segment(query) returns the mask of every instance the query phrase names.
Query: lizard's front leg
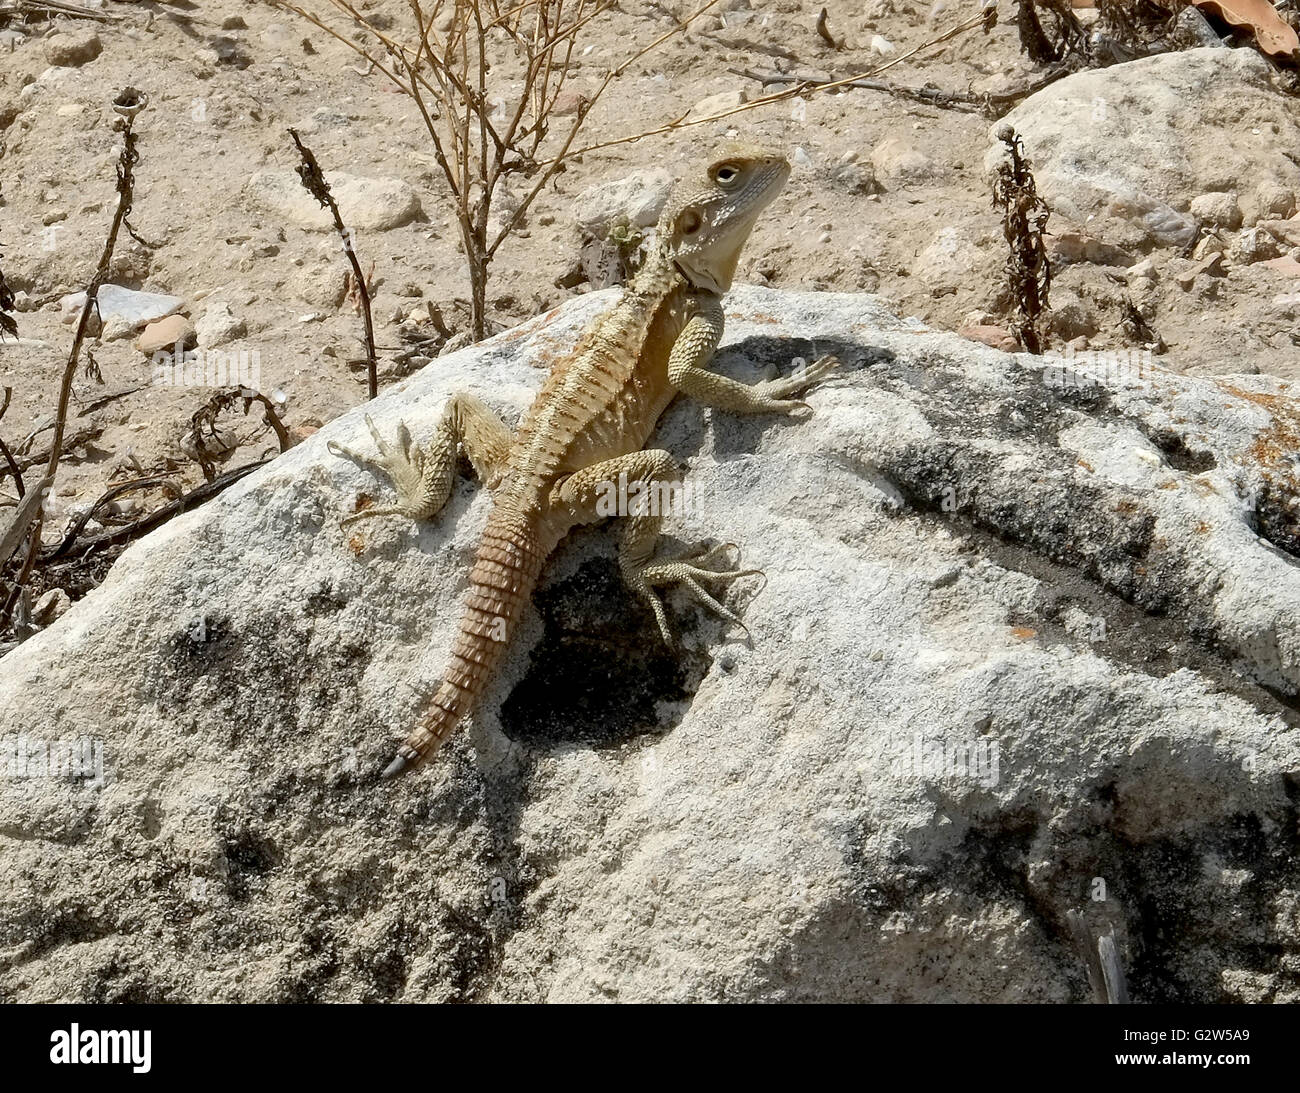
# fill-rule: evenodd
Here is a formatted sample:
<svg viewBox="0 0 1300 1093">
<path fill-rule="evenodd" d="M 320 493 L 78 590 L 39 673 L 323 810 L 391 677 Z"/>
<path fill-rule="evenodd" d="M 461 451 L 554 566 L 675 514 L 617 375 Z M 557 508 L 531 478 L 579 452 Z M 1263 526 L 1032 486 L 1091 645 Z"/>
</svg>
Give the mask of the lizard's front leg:
<svg viewBox="0 0 1300 1093">
<path fill-rule="evenodd" d="M 705 568 L 719 553 L 729 549 L 729 544 L 698 550 L 672 560 L 653 556 L 663 518 L 661 506 L 649 499 L 664 494 L 663 486 L 681 482 L 681 474 L 667 450 L 640 451 L 593 465 L 571 475 L 557 487 L 556 505 L 570 510 L 578 522 L 591 522 L 613 514 L 627 517 L 619 551 L 619 565 L 625 581 L 652 610 L 666 644 L 675 644 L 668 618 L 656 587 L 676 583 L 684 585 L 694 597 L 726 620 L 743 626 L 738 617 L 722 605 L 701 585 L 701 581 L 727 581 L 762 572 L 758 570 L 716 570 Z M 612 511 L 611 497 L 638 495 L 639 503 L 629 505 L 630 513 Z M 620 480 L 627 482 L 627 492 L 619 490 Z"/>
<path fill-rule="evenodd" d="M 701 303 L 697 312 L 688 322 L 673 345 L 668 362 L 668 378 L 671 385 L 684 394 L 721 409 L 739 413 L 792 412 L 808 405 L 790 397 L 801 393 L 830 374 L 841 362 L 830 356 L 821 358 L 795 375 L 748 385 L 711 372 L 706 367 L 720 343 L 724 327 L 724 313 L 719 297 L 708 297 Z"/>
<path fill-rule="evenodd" d="M 391 480 L 398 496 L 395 505 L 372 507 L 343 518 L 342 524 L 383 515 L 400 515 L 427 520 L 437 513 L 449 498 L 459 451 L 464 451 L 480 480 L 492 488 L 503 466 L 513 437 L 504 423 L 476 397 L 465 393 L 454 393 L 448 401 L 426 449 L 413 448 L 411 435 L 404 423 L 399 423 L 395 447 L 383 439 L 369 417 L 364 418 L 379 452 L 378 458 L 368 457 L 331 441 L 327 446 L 330 452 L 381 472 Z"/>
</svg>

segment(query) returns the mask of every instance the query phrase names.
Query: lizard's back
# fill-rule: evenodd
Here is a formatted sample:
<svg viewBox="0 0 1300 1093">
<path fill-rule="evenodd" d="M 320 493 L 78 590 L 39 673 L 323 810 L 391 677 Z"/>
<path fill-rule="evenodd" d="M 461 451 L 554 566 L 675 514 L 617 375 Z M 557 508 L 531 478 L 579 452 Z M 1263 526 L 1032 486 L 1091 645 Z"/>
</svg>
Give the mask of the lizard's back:
<svg viewBox="0 0 1300 1093">
<path fill-rule="evenodd" d="M 544 492 L 560 477 L 642 448 L 674 394 L 668 380 L 668 360 L 672 347 L 691 312 L 691 289 L 670 264 L 656 260 L 628 287 L 619 303 L 593 326 L 572 353 L 554 367 L 522 421 L 508 460 L 507 489 Z"/>
</svg>

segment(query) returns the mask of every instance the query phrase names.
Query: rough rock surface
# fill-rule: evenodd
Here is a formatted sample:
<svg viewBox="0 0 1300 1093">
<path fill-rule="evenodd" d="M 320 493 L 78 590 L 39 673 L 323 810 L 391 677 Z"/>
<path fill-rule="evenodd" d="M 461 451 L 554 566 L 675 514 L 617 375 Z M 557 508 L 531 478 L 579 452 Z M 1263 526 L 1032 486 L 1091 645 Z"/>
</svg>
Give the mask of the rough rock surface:
<svg viewBox="0 0 1300 1093">
<path fill-rule="evenodd" d="M 387 231 L 406 224 L 420 215 L 421 207 L 417 192 L 407 183 L 397 178 L 362 178 L 339 172 L 326 172 L 327 180 L 346 226 L 355 230 Z M 328 211 L 322 208 L 306 189 L 294 171 L 264 170 L 253 175 L 245 189 L 245 197 L 261 209 L 282 215 L 298 226 L 317 231 L 333 230 L 333 222 Z"/>
<path fill-rule="evenodd" d="M 102 51 L 102 44 L 99 37 L 94 31 L 86 29 L 76 29 L 71 31 L 56 33 L 44 41 L 44 55 L 51 65 L 65 67 L 78 67 L 96 59 Z"/>
<path fill-rule="evenodd" d="M 808 420 L 741 419 L 684 401 L 667 413 L 657 438 L 688 467 L 692 501 L 667 527 L 682 544 L 715 535 L 767 572 L 729 593 L 753 640 L 671 596 L 685 651 L 671 656 L 618 579 L 611 527 L 585 529 L 559 550 L 535 596 L 536 608 L 483 710 L 429 767 L 387 784 L 376 776 L 441 671 L 487 496 L 463 482 L 435 525 L 388 519 L 340 531 L 338 517 L 381 486 L 324 445 L 369 446 L 359 410 L 340 418 L 262 471 L 130 549 L 98 590 L 0 662 L 0 739 L 12 754 L 0 794 L 0 997 L 19 1000 L 842 999 L 913 1001 L 1084 1001 L 1089 990 L 1065 920 L 1072 908 L 1115 935 L 1135 1000 L 1300 1000 L 1300 867 L 1297 846 L 1300 530 L 1294 465 L 1300 422 L 1283 382 L 1257 375 L 1206 382 L 1120 361 L 1099 368 L 1006 354 L 893 317 L 873 297 L 739 288 L 718 368 L 746 380 L 832 350 L 847 362 L 844 376 L 812 394 Z M 366 407 L 386 432 L 401 418 L 426 436 L 449 390 L 469 386 L 513 419 L 608 294 L 596 295 L 430 366 Z M 83 737 L 102 749 L 103 782 L 43 777 L 34 763 Z"/>
<path fill-rule="evenodd" d="M 602 239 L 617 221 L 624 220 L 633 227 L 649 227 L 655 224 L 666 203 L 674 181 L 672 174 L 664 168 L 652 168 L 618 179 L 598 184 L 583 191 L 575 202 L 576 221 L 582 230 Z"/>
<path fill-rule="evenodd" d="M 1024 140 L 1040 191 L 1056 214 L 1116 245 L 1185 244 L 1194 236 L 1194 218 L 1187 214 L 1191 201 L 1205 192 L 1224 192 L 1266 180 L 1292 193 L 1300 189 L 1300 167 L 1289 157 L 1300 141 L 1300 123 L 1285 97 L 1277 95 L 1269 84 L 1270 66 L 1255 50 L 1204 48 L 1155 56 L 1073 75 L 1035 94 L 996 124 L 1010 123 Z"/>
<path fill-rule="evenodd" d="M 247 334 L 247 326 L 244 320 L 233 313 L 229 304 L 224 301 L 213 301 L 207 305 L 205 313 L 196 324 L 196 332 L 199 343 L 207 349 L 231 342 Z"/>
</svg>

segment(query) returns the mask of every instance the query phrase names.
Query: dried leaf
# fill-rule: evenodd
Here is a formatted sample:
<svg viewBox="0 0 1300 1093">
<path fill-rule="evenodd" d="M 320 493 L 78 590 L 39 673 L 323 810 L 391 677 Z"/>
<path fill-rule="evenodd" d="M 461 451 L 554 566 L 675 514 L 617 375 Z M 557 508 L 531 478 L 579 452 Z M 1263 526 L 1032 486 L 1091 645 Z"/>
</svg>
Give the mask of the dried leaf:
<svg viewBox="0 0 1300 1093">
<path fill-rule="evenodd" d="M 1232 26 L 1253 29 L 1259 49 L 1272 56 L 1289 57 L 1300 51 L 1300 38 L 1295 30 L 1283 20 L 1268 0 L 1191 0 L 1197 8 L 1218 16 Z"/>
</svg>

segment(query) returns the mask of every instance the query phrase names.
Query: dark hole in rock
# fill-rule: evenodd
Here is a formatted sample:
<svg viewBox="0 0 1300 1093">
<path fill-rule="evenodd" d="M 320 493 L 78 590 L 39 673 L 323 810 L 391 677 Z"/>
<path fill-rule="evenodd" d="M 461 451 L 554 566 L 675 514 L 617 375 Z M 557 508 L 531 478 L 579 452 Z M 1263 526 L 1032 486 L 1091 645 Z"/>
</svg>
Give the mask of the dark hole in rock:
<svg viewBox="0 0 1300 1093">
<path fill-rule="evenodd" d="M 650 611 L 632 596 L 611 557 L 586 561 L 572 576 L 543 585 L 534 596 L 546 630 L 532 653 L 528 671 L 503 704 L 500 715 L 503 731 L 515 742 L 546 749 L 560 743 L 578 743 L 595 748 L 613 748 L 647 733 L 661 734 L 674 727 L 681 715 L 662 704 L 688 702 L 712 661 L 702 653 L 672 650 L 663 644 Z M 675 611 L 672 594 L 666 597 L 671 621 L 680 629 L 692 625 L 692 613 Z"/>
<path fill-rule="evenodd" d="M 273 844 L 249 830 L 243 830 L 224 840 L 223 853 L 227 868 L 226 884 L 230 897 L 235 900 L 243 900 L 248 896 L 252 882 L 272 871 L 278 863 L 279 856 Z"/>
<path fill-rule="evenodd" d="M 1214 469 L 1217 465 L 1217 461 L 1211 452 L 1190 450 L 1182 436 L 1170 431 L 1164 431 L 1153 434 L 1150 438 L 1163 454 L 1168 465 L 1175 469 L 1190 473 L 1201 473 Z"/>
<path fill-rule="evenodd" d="M 844 339 L 833 338 L 817 339 L 753 336 L 721 348 L 717 355 L 717 363 L 723 365 L 720 371 L 733 375 L 733 369 L 726 367 L 729 358 L 738 357 L 759 368 L 774 365 L 782 376 L 792 374 L 797 359 L 809 365 L 824 355 L 834 355 L 840 359 L 841 367 L 836 374 L 846 374 L 875 364 L 892 362 L 895 354 L 883 347 L 876 347 Z M 735 369 L 734 374 L 741 375 L 741 369 Z M 745 377 L 746 382 L 752 382 L 751 377 Z"/>
<path fill-rule="evenodd" d="M 1283 551 L 1295 557 L 1300 557 L 1300 498 L 1265 478 L 1256 498 L 1255 527 L 1257 534 Z"/>
</svg>

